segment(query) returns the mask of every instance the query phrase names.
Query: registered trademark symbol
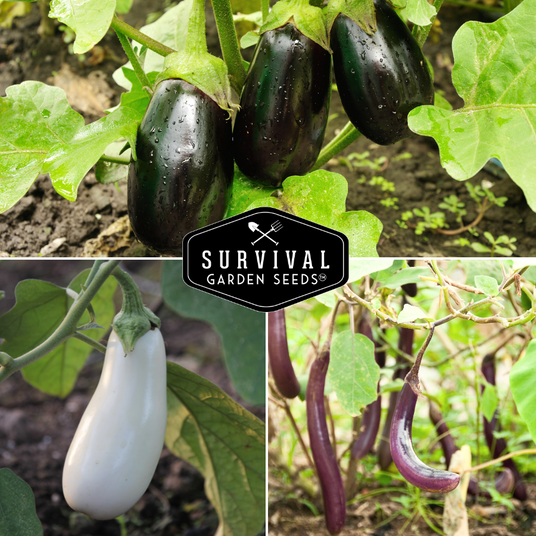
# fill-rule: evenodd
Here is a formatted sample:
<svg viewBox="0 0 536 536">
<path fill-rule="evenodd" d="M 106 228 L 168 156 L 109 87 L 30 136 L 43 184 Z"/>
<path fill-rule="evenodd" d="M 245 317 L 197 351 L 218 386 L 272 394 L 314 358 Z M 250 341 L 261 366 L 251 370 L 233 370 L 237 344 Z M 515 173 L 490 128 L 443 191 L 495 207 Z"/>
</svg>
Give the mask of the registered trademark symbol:
<svg viewBox="0 0 536 536">
<path fill-rule="evenodd" d="M 320 273 L 318 277 L 321 282 L 322 282 L 326 281 L 327 277 L 324 273 Z"/>
</svg>

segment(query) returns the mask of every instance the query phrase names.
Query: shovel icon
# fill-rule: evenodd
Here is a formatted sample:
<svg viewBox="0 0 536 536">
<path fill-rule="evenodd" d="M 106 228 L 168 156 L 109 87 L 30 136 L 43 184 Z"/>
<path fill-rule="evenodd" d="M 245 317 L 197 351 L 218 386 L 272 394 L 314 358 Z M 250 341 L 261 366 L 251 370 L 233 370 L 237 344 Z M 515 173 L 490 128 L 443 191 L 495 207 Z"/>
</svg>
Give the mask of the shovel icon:
<svg viewBox="0 0 536 536">
<path fill-rule="evenodd" d="M 271 227 L 269 231 L 266 233 L 260 230 L 259 225 L 256 223 L 251 221 L 248 224 L 249 229 L 253 232 L 257 231 L 263 235 L 256 240 L 252 242 L 252 246 L 261 239 L 265 237 L 272 241 L 272 242 L 277 245 L 279 244 L 268 235 L 272 231 L 276 232 L 283 227 L 279 222 L 275 222 Z"/>
</svg>

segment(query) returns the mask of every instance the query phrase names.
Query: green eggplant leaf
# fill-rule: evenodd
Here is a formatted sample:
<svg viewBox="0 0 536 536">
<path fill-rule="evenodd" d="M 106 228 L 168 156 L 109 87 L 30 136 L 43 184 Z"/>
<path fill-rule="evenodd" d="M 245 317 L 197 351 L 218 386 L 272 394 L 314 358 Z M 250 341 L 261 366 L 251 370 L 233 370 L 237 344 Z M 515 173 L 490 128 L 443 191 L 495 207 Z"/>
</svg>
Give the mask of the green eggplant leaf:
<svg viewBox="0 0 536 536">
<path fill-rule="evenodd" d="M 283 183 L 281 196 L 261 198 L 254 201 L 248 208 L 267 207 L 273 207 L 336 230 L 346 234 L 349 240 L 349 249 L 350 257 L 378 257 L 376 248 L 382 229 L 382 224 L 376 217 L 365 211 L 356 211 L 346 212 L 345 204 L 348 191 L 348 185 L 346 180 L 342 175 L 324 170 L 318 170 L 303 176 L 290 176 Z"/>
<path fill-rule="evenodd" d="M 328 370 L 328 379 L 343 409 L 350 415 L 355 416 L 359 414 L 362 408 L 377 399 L 377 387 L 380 374 L 380 369 L 375 360 L 374 349 L 374 344 L 367 336 L 360 334 L 353 334 L 349 331 L 343 331 L 334 338 L 331 345 L 330 362 Z"/>
<path fill-rule="evenodd" d="M 268 197 L 278 190 L 271 188 L 262 186 L 245 176 L 235 164 L 234 178 L 233 179 L 231 200 L 224 218 L 228 218 L 245 212 L 254 201 Z"/>
<path fill-rule="evenodd" d="M 426 0 L 395 0 L 392 2 L 395 8 L 405 9 L 405 17 L 411 22 L 420 26 L 426 26 L 431 24 L 431 20 L 437 13 L 436 9 Z"/>
<path fill-rule="evenodd" d="M 30 486 L 23 480 L 16 475 L 8 468 L 0 469 L 0 534 L 12 536 L 43 536 L 43 529 L 36 513 L 35 500 L 33 492 Z"/>
<path fill-rule="evenodd" d="M 223 536 L 252 536 L 261 531 L 265 518 L 265 424 L 243 408 L 212 383 L 172 362 L 167 362 L 168 417 L 165 441 L 170 451 L 199 469 L 205 479 L 205 492 L 219 515 L 220 525 L 217 534 Z"/>
<path fill-rule="evenodd" d="M 257 405 L 265 405 L 265 315 L 192 288 L 183 283 L 181 261 L 164 262 L 161 282 L 163 299 L 170 308 L 182 316 L 203 320 L 211 324 L 221 337 L 223 353 L 228 372 L 237 391 L 247 402 Z"/>
<path fill-rule="evenodd" d="M 387 269 L 393 265 L 393 259 L 378 258 L 376 259 L 367 259 L 351 258 L 349 265 L 349 282 L 355 282 L 362 278 L 363 276 Z"/>
<path fill-rule="evenodd" d="M 78 186 L 87 173 L 100 157 L 108 145 L 119 138 L 126 138 L 134 147 L 139 119 L 132 109 L 122 107 L 95 122 L 85 125 L 84 118 L 69 106 L 65 93 L 62 89 L 33 81 L 28 81 L 7 88 L 5 97 L 0 99 L 0 212 L 4 212 L 22 198 L 40 174 L 49 173 L 55 190 L 69 201 L 76 200 Z"/>
<path fill-rule="evenodd" d="M 141 124 L 141 121 L 149 104 L 150 99 L 148 94 L 143 88 L 133 69 L 132 69 L 123 66 L 122 71 L 125 77 L 131 83 L 130 91 L 122 93 L 120 106 L 130 108 L 137 112 L 139 121 Z M 150 72 L 147 76 L 153 86 L 158 73 L 154 72 Z"/>
<path fill-rule="evenodd" d="M 452 71 L 453 84 L 464 101 L 464 107 L 453 111 L 444 110 L 434 106 L 422 106 L 415 109 L 409 114 L 409 126 L 415 133 L 433 137 L 439 146 L 442 165 L 455 180 L 467 180 L 473 176 L 493 157 L 498 158 L 512 179 L 523 191 L 530 207 L 536 211 L 536 158 L 536 91 L 536 42 L 533 31 L 527 29 L 536 27 L 536 0 L 525 0 L 515 9 L 494 23 L 467 22 L 458 31 L 454 37 L 452 45 L 455 64 Z"/>
<path fill-rule="evenodd" d="M 419 276 L 430 276 L 431 272 L 429 268 L 413 267 L 408 267 L 397 272 L 382 282 L 382 286 L 391 289 L 395 289 L 400 287 L 403 285 L 411 283 L 423 283 Z"/>
<path fill-rule="evenodd" d="M 485 418 L 489 421 L 491 421 L 496 410 L 498 405 L 498 398 L 497 394 L 496 387 L 488 383 L 485 386 L 482 396 L 481 402 L 482 408 L 482 412 Z"/>
<path fill-rule="evenodd" d="M 25 380 L 38 389 L 48 394 L 64 398 L 72 391 L 79 373 L 93 349 L 88 344 L 74 338 L 70 338 L 45 356 L 21 370 Z M 100 325 L 89 322 L 89 312 L 84 313 L 78 324 L 85 327 L 84 334 L 97 341 L 101 339 L 105 334 L 101 325 L 107 328 L 111 325 L 115 312 L 113 297 L 117 284 L 115 278 L 109 277 L 99 290 L 91 303 Z M 76 276 L 67 287 L 79 293 L 89 274 L 89 270 L 85 270 Z M 67 313 L 68 309 L 63 312 L 62 317 Z M 72 304 L 72 300 L 69 301 L 68 308 Z"/>
<path fill-rule="evenodd" d="M 528 345 L 524 356 L 515 363 L 509 376 L 510 385 L 513 397 L 520 415 L 527 425 L 529 431 L 534 442 L 536 442 L 536 413 L 534 409 L 536 406 L 536 391 L 534 387 L 536 376 L 536 340 L 532 340 Z"/>
<path fill-rule="evenodd" d="M 475 287 L 488 296 L 496 296 L 499 292 L 499 286 L 497 280 L 493 277 L 482 275 L 477 275 L 474 277 Z"/>
<path fill-rule="evenodd" d="M 116 0 L 51 0 L 49 18 L 56 18 L 61 22 L 73 30 L 77 34 L 73 47 L 74 54 L 83 54 L 89 50 L 102 39 L 109 29 L 114 13 L 116 6 Z"/>
<path fill-rule="evenodd" d="M 64 289 L 46 281 L 32 280 L 24 280 L 19 283 L 15 290 L 16 305 L 0 318 L 0 338 L 4 339 L 0 350 L 15 358 L 28 352 L 49 338 L 59 326 L 72 305 L 73 300 Z M 93 348 L 77 339 L 71 338 L 38 360 L 22 369 L 23 376 L 30 384 L 44 392 L 56 396 L 65 397 L 71 392 L 79 372 Z M 113 294 L 117 284 L 113 278 L 109 278 L 91 302 L 99 323 L 106 326 L 110 325 L 114 315 Z M 69 288 L 79 292 L 90 271 L 85 269 L 70 283 Z M 95 340 L 99 340 L 104 332 L 88 330 L 86 334 Z M 89 323 L 89 315 L 86 311 L 79 323 L 80 327 Z"/>
<path fill-rule="evenodd" d="M 418 319 L 428 319 L 432 321 L 435 319 L 429 317 L 427 313 L 423 311 L 420 307 L 410 305 L 406 303 L 401 311 L 398 316 L 398 321 L 403 323 L 412 322 Z"/>
<path fill-rule="evenodd" d="M 194 0 L 183 0 L 167 11 L 159 18 L 154 22 L 140 28 L 141 32 L 161 43 L 177 51 L 183 50 L 185 44 L 188 27 L 189 14 Z M 164 57 L 151 50 L 146 50 L 143 54 L 143 66 L 146 73 L 154 74 L 156 79 L 156 74 L 163 70 L 164 62 Z M 129 61 L 124 66 L 119 68 L 113 73 L 113 77 L 117 84 L 126 89 L 130 90 L 132 86 L 132 80 L 124 75 L 123 68 L 133 69 Z M 132 45 L 139 54 L 142 48 L 140 44 L 133 40 Z"/>
</svg>

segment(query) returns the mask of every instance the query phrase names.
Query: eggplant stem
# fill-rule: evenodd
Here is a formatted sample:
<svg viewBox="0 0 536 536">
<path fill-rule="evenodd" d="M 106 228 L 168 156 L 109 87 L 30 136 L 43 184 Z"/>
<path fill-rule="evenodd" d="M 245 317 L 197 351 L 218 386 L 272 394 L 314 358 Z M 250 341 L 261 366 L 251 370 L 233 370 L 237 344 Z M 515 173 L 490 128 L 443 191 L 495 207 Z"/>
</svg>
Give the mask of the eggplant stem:
<svg viewBox="0 0 536 536">
<path fill-rule="evenodd" d="M 521 455 L 525 455 L 536 454 L 536 447 L 531 449 L 524 449 L 506 454 L 495 459 L 472 467 L 464 471 L 461 476 L 466 473 L 471 472 L 476 472 L 480 470 L 494 465 L 502 462 L 513 457 Z"/>
</svg>

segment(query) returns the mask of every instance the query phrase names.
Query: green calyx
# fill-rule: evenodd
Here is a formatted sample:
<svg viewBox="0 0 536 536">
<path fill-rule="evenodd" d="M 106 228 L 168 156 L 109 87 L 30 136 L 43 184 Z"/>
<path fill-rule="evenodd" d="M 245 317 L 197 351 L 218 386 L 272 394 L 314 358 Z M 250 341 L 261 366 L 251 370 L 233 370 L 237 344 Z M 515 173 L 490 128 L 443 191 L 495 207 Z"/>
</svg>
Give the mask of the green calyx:
<svg viewBox="0 0 536 536">
<path fill-rule="evenodd" d="M 155 327 L 160 327 L 160 319 L 149 309 L 143 305 L 142 297 L 138 287 L 130 275 L 129 275 L 117 267 L 113 273 L 121 287 L 123 295 L 123 302 L 121 310 L 115 317 L 112 323 L 113 329 L 117 334 L 123 346 L 124 352 L 132 352 L 138 339 Z"/>
<path fill-rule="evenodd" d="M 330 0 L 327 7 L 326 19 L 328 35 L 336 18 L 340 13 L 348 17 L 364 30 L 367 34 L 371 35 L 377 30 L 375 9 L 373 0 Z"/>
<path fill-rule="evenodd" d="M 231 100 L 231 88 L 226 64 L 223 60 L 208 53 L 205 32 L 205 0 L 194 0 L 190 13 L 188 25 L 188 32 L 184 49 L 178 52 L 167 55 L 164 61 L 164 69 L 157 77 L 155 84 L 167 79 L 182 79 L 198 88 L 211 98 L 223 109 L 230 112 L 237 107 Z"/>
<path fill-rule="evenodd" d="M 311 5 L 305 0 L 279 0 L 273 7 L 269 15 L 259 31 L 261 35 L 266 32 L 283 26 L 288 23 L 292 23 L 301 33 L 331 53 L 326 28 L 326 21 L 322 9 Z"/>
<path fill-rule="evenodd" d="M 227 67 L 223 60 L 212 55 L 205 51 L 200 52 L 194 55 L 186 50 L 167 55 L 164 61 L 164 70 L 158 75 L 155 85 L 164 80 L 169 79 L 181 79 L 195 86 L 211 98 L 223 109 L 230 112 L 238 106 L 232 102 L 231 86 L 229 81 Z"/>
</svg>

